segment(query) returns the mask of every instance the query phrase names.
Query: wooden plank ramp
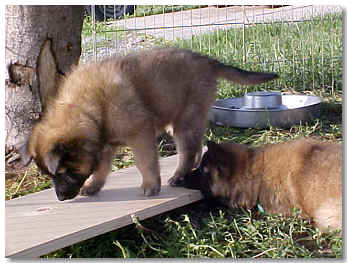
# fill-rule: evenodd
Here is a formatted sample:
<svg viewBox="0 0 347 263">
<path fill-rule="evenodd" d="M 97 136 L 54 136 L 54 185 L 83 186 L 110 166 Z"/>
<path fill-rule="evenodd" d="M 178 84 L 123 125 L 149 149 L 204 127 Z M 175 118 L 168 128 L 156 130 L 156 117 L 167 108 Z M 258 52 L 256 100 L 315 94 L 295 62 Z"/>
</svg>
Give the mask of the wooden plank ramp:
<svg viewBox="0 0 347 263">
<path fill-rule="evenodd" d="M 125 168 L 110 174 L 104 188 L 96 195 L 91 197 L 79 196 L 74 199 L 61 202 L 57 200 L 54 190 L 50 189 L 31 194 L 5 202 L 5 226 L 6 239 L 5 257 L 23 257 L 27 258 L 36 257 L 93 237 L 122 227 L 132 223 L 131 215 L 135 215 L 141 220 L 154 216 L 199 200 L 202 198 L 200 191 L 177 187 L 171 187 L 166 184 L 176 166 L 177 155 L 160 159 L 162 187 L 159 196 L 145 197 L 140 187 L 142 179 L 136 167 Z"/>
</svg>

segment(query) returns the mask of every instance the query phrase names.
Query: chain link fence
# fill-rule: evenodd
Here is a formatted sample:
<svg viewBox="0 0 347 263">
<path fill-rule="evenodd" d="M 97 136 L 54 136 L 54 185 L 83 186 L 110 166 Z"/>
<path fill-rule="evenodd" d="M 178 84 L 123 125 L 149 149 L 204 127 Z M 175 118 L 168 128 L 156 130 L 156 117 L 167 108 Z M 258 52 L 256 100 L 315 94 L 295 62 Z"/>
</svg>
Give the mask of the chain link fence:
<svg viewBox="0 0 347 263">
<path fill-rule="evenodd" d="M 327 89 L 331 94 L 338 90 L 342 93 L 342 66 L 343 62 L 342 53 L 342 8 L 337 6 L 188 6 L 91 6 L 87 8 L 90 14 L 85 21 L 81 59 L 84 61 L 97 60 L 114 55 L 121 55 L 143 49 L 152 48 L 158 46 L 173 46 L 191 49 L 214 56 L 225 62 L 251 70 L 274 71 L 280 74 L 281 78 L 277 83 L 280 90 L 302 91 L 306 90 Z"/>
</svg>

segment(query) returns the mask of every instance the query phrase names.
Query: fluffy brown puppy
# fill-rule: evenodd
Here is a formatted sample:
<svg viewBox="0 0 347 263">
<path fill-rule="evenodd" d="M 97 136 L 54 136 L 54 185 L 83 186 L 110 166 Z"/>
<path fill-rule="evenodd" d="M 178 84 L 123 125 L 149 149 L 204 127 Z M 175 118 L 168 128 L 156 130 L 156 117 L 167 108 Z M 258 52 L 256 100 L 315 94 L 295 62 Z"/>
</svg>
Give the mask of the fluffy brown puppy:
<svg viewBox="0 0 347 263">
<path fill-rule="evenodd" d="M 231 207 L 243 207 L 252 209 L 259 201 L 268 213 L 281 213 L 288 216 L 295 208 L 301 209 L 302 215 L 313 220 L 314 224 L 325 232 L 328 228 L 335 229 L 341 229 L 342 225 L 342 146 L 338 144 L 325 142 L 309 139 L 300 139 L 282 143 L 250 148 L 244 145 L 231 143 L 216 144 L 212 142 L 208 142 L 208 150 L 204 155 L 201 162 L 200 169 L 186 175 L 181 185 L 190 188 L 201 190 L 205 196 L 222 199 L 223 203 Z"/>
<path fill-rule="evenodd" d="M 116 147 L 121 144 L 129 145 L 134 152 L 136 164 L 143 178 L 142 187 L 146 196 L 159 194 L 161 183 L 156 144 L 156 136 L 168 127 L 172 130 L 179 156 L 178 166 L 170 182 L 173 186 L 177 180 L 192 169 L 200 161 L 201 149 L 201 139 L 207 122 L 208 112 L 215 99 L 217 77 L 247 85 L 262 83 L 276 78 L 277 74 L 250 72 L 223 64 L 212 58 L 186 50 L 171 48 L 164 48 L 135 53 L 122 57 L 115 57 L 99 62 L 76 66 L 61 83 L 56 97 L 49 102 L 39 123 L 34 127 L 27 146 L 28 158 L 32 156 L 39 167 L 52 176 L 58 200 L 73 199 L 81 190 L 81 194 L 92 195 L 101 189 L 111 168 L 111 161 Z"/>
</svg>

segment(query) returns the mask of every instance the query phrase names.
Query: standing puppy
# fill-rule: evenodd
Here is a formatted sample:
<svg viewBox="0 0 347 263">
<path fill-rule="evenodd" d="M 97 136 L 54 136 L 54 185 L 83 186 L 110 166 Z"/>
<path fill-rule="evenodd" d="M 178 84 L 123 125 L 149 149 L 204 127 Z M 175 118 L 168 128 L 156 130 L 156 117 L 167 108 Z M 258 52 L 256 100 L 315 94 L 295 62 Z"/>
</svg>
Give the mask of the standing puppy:
<svg viewBox="0 0 347 263">
<path fill-rule="evenodd" d="M 186 175 L 179 185 L 201 190 L 205 196 L 220 198 L 230 207 L 243 207 L 252 209 L 259 201 L 268 213 L 281 213 L 287 215 L 295 208 L 301 209 L 303 216 L 311 218 L 317 227 L 324 231 L 328 229 L 342 229 L 342 148 L 340 144 L 324 142 L 308 139 L 300 139 L 288 142 L 252 148 L 240 144 L 226 143 L 219 145 L 212 142 L 208 142 L 208 150 L 204 155 L 201 162 L 200 169 Z"/>
<path fill-rule="evenodd" d="M 116 146 L 125 144 L 131 147 L 135 155 L 136 164 L 143 178 L 142 187 L 146 196 L 159 194 L 161 183 L 156 144 L 156 136 L 168 127 L 172 129 L 179 156 L 178 166 L 170 181 L 172 185 L 200 162 L 201 140 L 207 122 L 208 112 L 215 99 L 217 78 L 223 78 L 238 83 L 248 85 L 262 83 L 276 78 L 277 74 L 249 72 L 223 64 L 214 59 L 186 50 L 171 48 L 163 48 L 131 54 L 123 57 L 114 57 L 100 62 L 77 66 L 61 83 L 56 97 L 51 99 L 46 108 L 42 119 L 34 127 L 27 146 L 28 153 L 25 159 L 29 161 L 31 156 L 41 169 L 52 176 L 58 200 L 73 199 L 81 190 L 81 194 L 92 195 L 101 189 L 111 168 L 111 162 Z"/>
</svg>

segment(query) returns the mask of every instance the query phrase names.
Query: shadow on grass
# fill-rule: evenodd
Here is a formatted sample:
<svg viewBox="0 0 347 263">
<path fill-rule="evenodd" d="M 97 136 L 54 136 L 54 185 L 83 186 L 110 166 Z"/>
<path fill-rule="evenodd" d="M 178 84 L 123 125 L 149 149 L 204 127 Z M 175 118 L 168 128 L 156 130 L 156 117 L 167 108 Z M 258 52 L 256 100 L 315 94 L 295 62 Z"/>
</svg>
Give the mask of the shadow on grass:
<svg viewBox="0 0 347 263">
<path fill-rule="evenodd" d="M 330 123 L 339 124 L 343 123 L 342 122 L 342 104 L 340 104 L 329 102 L 325 102 L 321 103 L 321 119 Z"/>
</svg>

